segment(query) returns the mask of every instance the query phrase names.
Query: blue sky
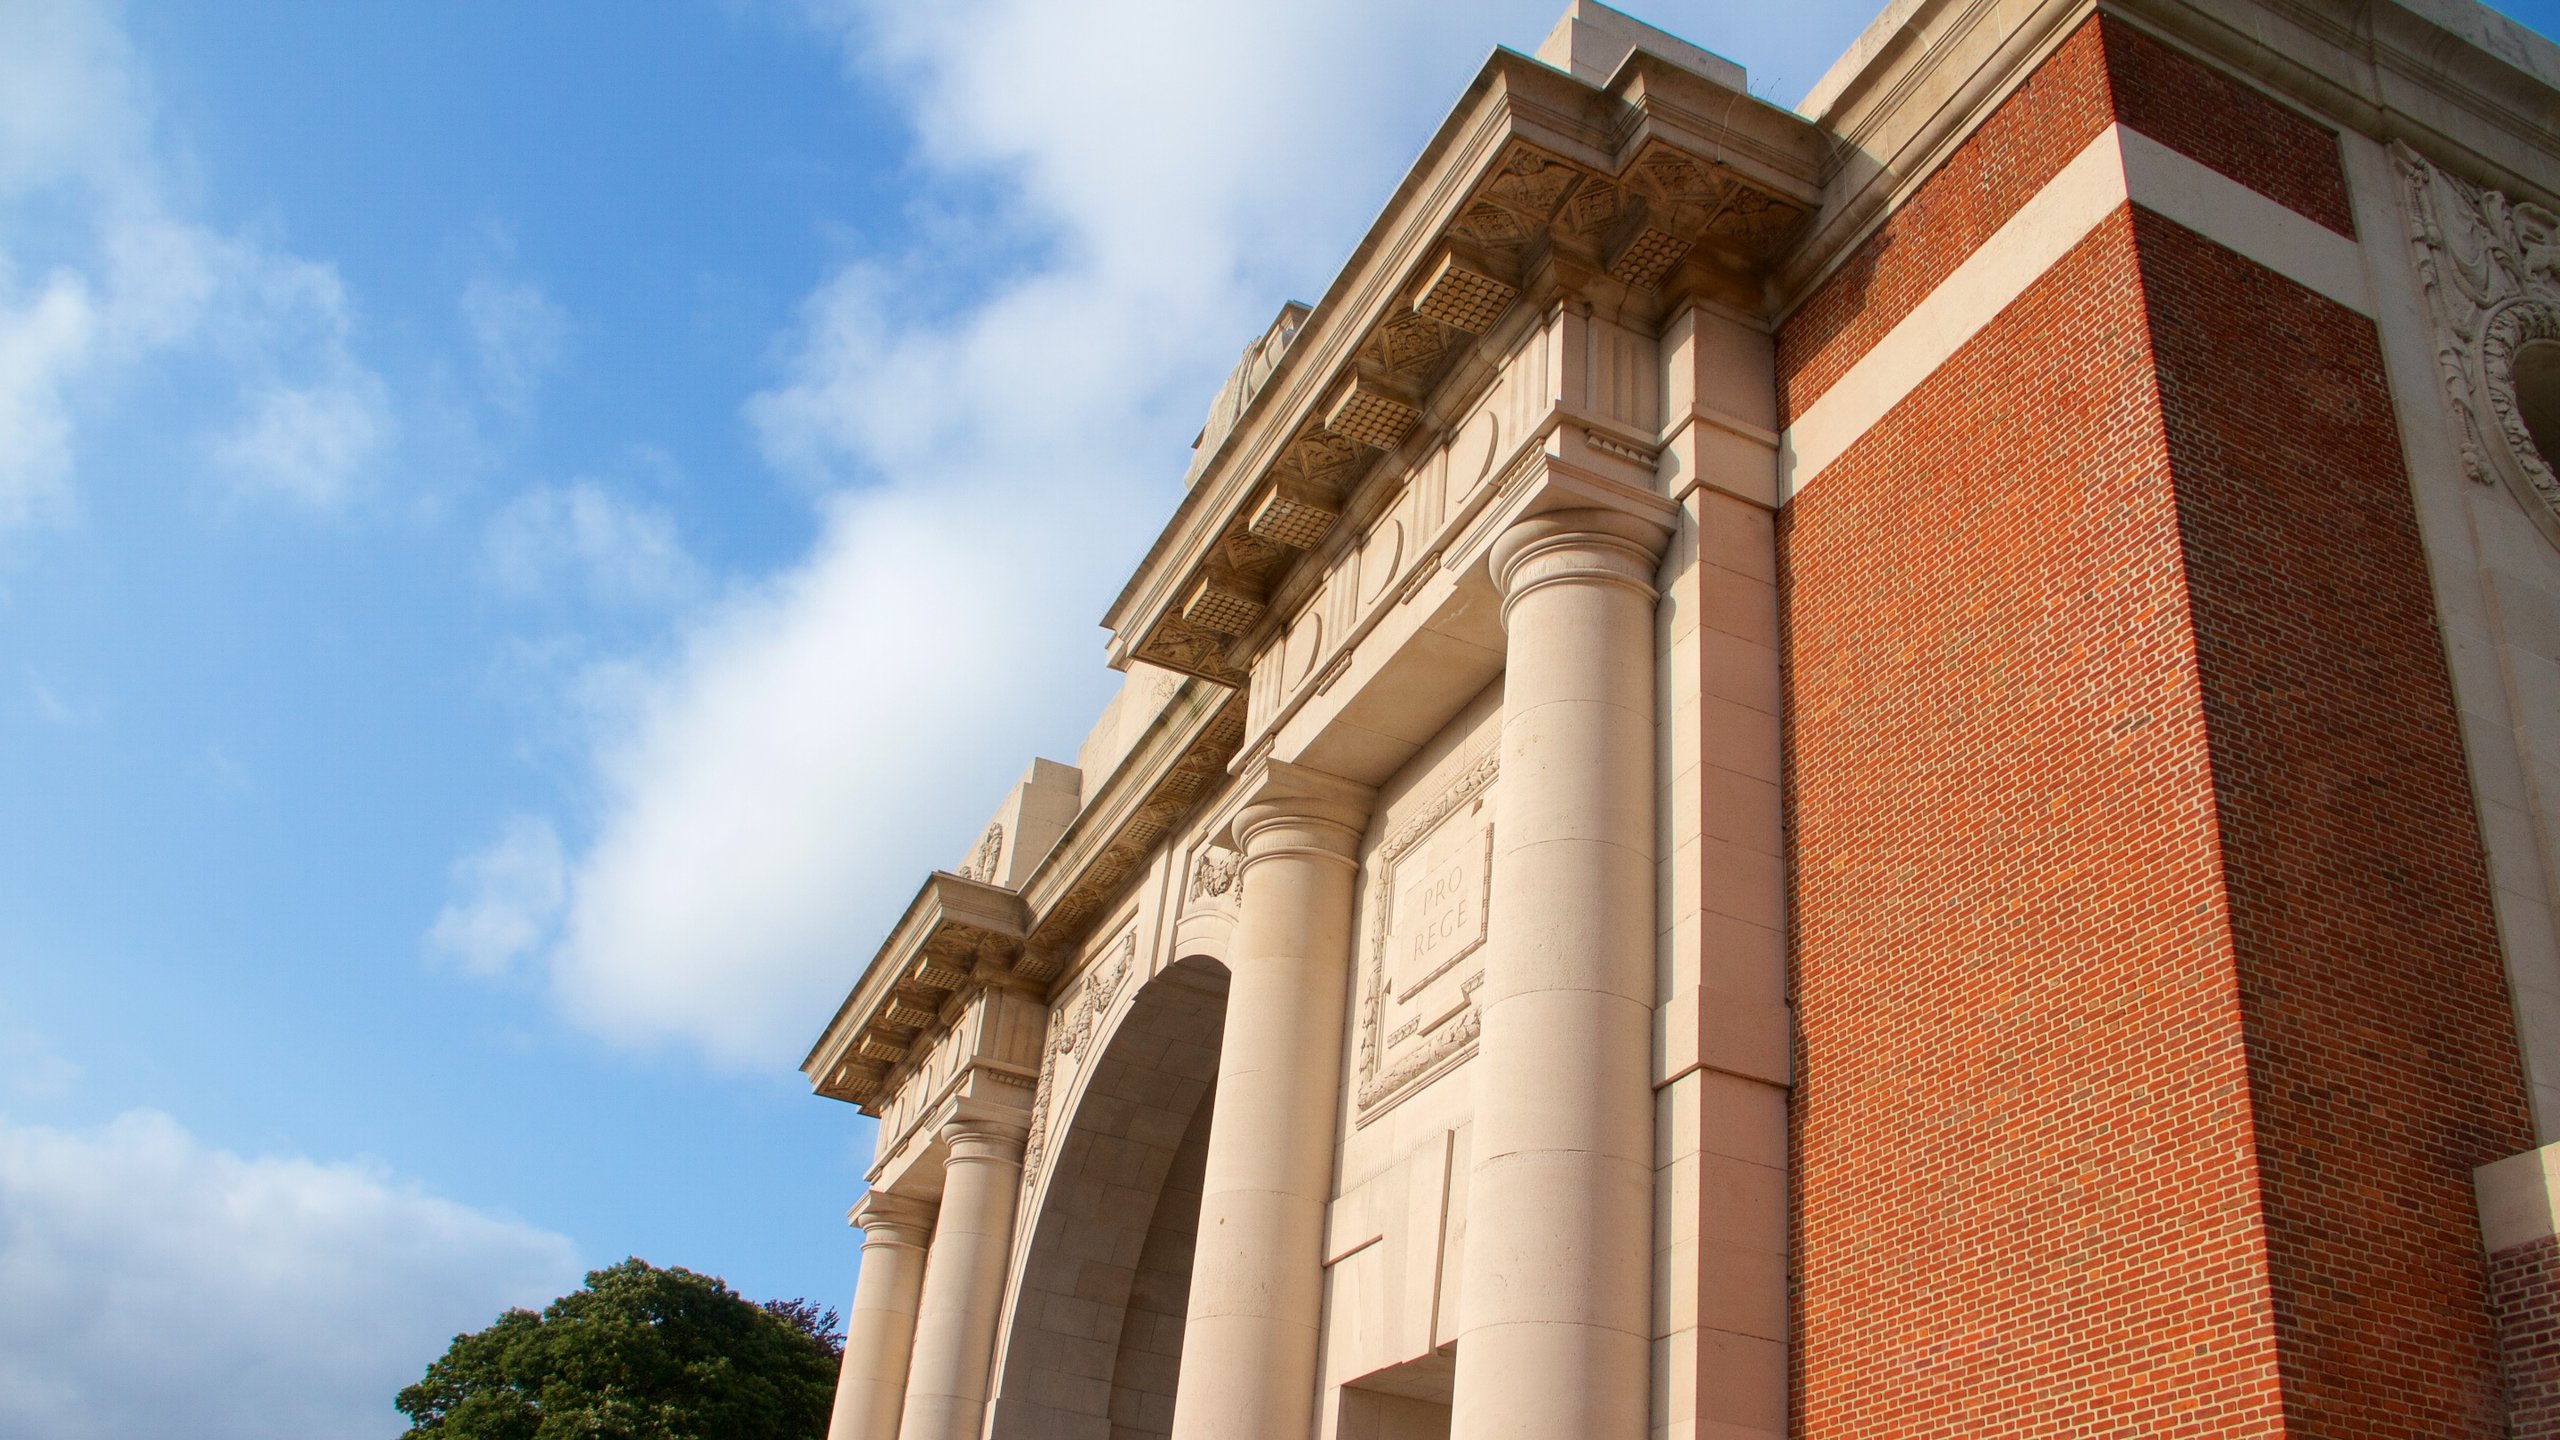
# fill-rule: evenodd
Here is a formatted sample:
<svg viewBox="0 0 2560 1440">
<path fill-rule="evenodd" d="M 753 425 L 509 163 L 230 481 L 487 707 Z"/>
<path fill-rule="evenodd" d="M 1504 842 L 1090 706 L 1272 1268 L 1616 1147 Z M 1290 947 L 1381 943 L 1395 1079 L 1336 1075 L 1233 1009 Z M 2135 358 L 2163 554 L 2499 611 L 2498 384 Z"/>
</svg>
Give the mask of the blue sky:
<svg viewBox="0 0 2560 1440">
<path fill-rule="evenodd" d="M 1177 497 L 1187 442 L 1236 349 L 1285 298 L 1316 295 L 1491 44 L 1534 47 L 1555 3 L 1066 6 L 1053 0 L 205 5 L 19 0 L 0 6 L 0 1294 L 0 1434 L 395 1435 L 389 1398 L 450 1336 L 629 1253 L 720 1274 L 753 1296 L 848 1297 L 866 1129 L 792 1068 L 926 868 L 956 862 L 1031 754 L 1067 756 L 1110 688 L 1094 621 Z M 1640 11 L 1752 68 L 1755 91 L 1791 103 L 1867 19 L 1862 2 L 1752 8 L 1690 1 Z"/>
</svg>

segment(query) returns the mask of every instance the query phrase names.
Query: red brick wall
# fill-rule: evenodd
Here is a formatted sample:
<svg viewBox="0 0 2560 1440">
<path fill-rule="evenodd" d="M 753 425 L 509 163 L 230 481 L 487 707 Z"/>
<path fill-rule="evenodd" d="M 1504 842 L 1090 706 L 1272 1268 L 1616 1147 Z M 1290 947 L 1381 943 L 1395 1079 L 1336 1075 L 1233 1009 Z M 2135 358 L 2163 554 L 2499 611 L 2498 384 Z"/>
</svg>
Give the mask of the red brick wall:
<svg viewBox="0 0 2560 1440">
<path fill-rule="evenodd" d="M 2277 1325 L 2258 1210 L 2248 1068 L 2180 540 L 2128 209 L 2093 233 L 1790 504 L 1781 519 L 1799 1071 L 1794 1096 L 1798 1425 L 1804 1437 L 2050 1435 L 2243 1436 L 2281 1431 Z"/>
<path fill-rule="evenodd" d="M 2488 1261 L 2489 1282 L 2504 1360 L 2503 1370 L 2512 1440 L 2549 1440 L 2560 1435 L 2560 1238 L 2546 1238 L 2500 1251 Z"/>
<path fill-rule="evenodd" d="M 2486 1310 L 2470 1169 L 2533 1145 L 2485 867 L 2408 479 L 2371 322 L 2170 222 L 2137 210 L 2136 233 L 2179 519 L 2251 1075 L 2252 1101 L 2289 1417 L 2299 1435 L 2377 1437 L 2500 1434 L 2494 1339 Z"/>
<path fill-rule="evenodd" d="M 2354 234 L 2343 170 L 2333 133 L 2112 17 L 2094 16 L 2079 27 L 1871 234 L 1788 317 L 1777 338 L 1782 424 L 1801 414 L 2111 122 L 2123 123 L 2343 234 Z"/>
<path fill-rule="evenodd" d="M 2419 1436 L 2503 1434 L 2497 1355 L 2468 1171 L 2532 1144 L 2479 842 L 2410 494 L 2371 323 L 2151 213 L 2128 207 L 2086 239 L 1790 503 L 1781 520 L 1799 1077 L 1795 1095 L 1798 1420 L 1805 1436 L 2053 1434 Z M 2279 114 L 2216 163 L 2307 212 L 2327 204 L 2335 142 Z M 2150 40 L 2104 27 L 2114 90 L 2177 81 L 2179 104 L 2213 98 Z"/>
</svg>

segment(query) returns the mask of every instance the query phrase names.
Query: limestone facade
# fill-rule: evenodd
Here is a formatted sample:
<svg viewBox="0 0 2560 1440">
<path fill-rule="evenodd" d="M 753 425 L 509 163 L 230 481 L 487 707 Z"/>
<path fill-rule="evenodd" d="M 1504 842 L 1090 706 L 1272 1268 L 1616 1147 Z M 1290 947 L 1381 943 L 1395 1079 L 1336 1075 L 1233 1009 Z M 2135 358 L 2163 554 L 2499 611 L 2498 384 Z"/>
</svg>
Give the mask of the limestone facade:
<svg viewBox="0 0 2560 1440">
<path fill-rule="evenodd" d="M 1035 760 L 967 853 L 929 876 L 804 1062 L 815 1088 L 880 1119 L 833 1440 L 1884 1436 L 2560 1433 L 2560 1198 L 2560 138 L 2560 49 L 2461 0 L 1896 0 L 1795 112 L 1752 98 L 1739 66 L 1584 0 L 1533 56 L 1495 51 L 1325 294 L 1279 312 L 1214 400 L 1174 515 L 1104 621 L 1126 683 L 1071 765 Z"/>
</svg>

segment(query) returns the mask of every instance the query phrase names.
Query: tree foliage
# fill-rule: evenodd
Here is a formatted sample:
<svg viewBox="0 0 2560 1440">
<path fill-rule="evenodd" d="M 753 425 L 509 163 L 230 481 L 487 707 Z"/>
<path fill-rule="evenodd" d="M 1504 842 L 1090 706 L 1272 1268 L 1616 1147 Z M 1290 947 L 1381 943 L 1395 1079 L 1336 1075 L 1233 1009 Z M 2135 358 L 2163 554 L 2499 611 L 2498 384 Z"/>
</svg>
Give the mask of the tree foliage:
<svg viewBox="0 0 2560 1440">
<path fill-rule="evenodd" d="M 826 1428 L 840 1349 L 835 1313 L 801 1299 L 753 1304 L 716 1279 L 677 1268 L 660 1269 L 635 1258 L 588 1274 L 584 1288 L 558 1299 L 543 1311 L 512 1310 L 487 1329 L 459 1336 L 419 1383 L 400 1391 L 395 1404 L 413 1422 L 403 1440 L 817 1440 Z"/>
</svg>

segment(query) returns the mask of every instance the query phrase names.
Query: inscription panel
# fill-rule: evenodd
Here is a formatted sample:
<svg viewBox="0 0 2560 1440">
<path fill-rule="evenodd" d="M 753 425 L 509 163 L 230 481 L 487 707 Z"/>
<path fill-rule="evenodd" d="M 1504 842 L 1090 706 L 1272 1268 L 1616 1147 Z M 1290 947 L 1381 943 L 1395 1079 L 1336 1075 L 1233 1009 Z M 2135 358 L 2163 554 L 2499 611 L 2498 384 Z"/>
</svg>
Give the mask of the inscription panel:
<svg viewBox="0 0 2560 1440">
<path fill-rule="evenodd" d="M 1498 752 L 1490 748 L 1462 770 L 1426 807 L 1385 840 L 1374 858 L 1374 891 L 1360 1015 L 1359 1120 L 1364 1123 L 1471 1055 L 1481 1022 L 1473 996 L 1481 980 L 1489 913 L 1489 892 Z"/>
</svg>

